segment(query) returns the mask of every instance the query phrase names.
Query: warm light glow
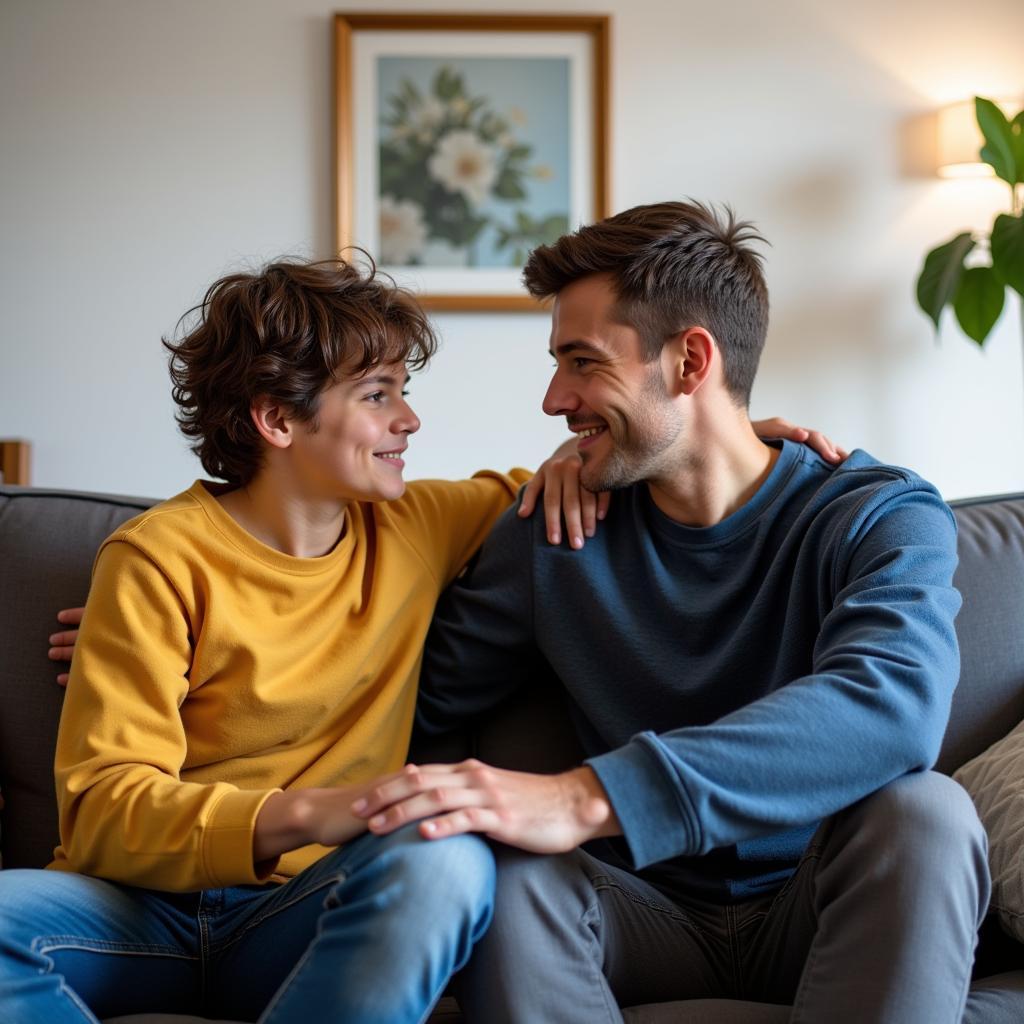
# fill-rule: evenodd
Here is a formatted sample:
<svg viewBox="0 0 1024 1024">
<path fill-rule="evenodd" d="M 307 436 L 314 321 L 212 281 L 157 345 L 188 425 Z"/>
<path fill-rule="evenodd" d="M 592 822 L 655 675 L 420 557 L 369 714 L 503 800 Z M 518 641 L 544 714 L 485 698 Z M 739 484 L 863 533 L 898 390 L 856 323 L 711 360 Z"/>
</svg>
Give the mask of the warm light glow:
<svg viewBox="0 0 1024 1024">
<path fill-rule="evenodd" d="M 943 164 L 937 168 L 937 172 L 940 177 L 947 178 L 987 178 L 994 177 L 994 170 L 990 165 L 980 162 L 970 163 L 962 162 Z"/>
<path fill-rule="evenodd" d="M 946 106 L 939 111 L 937 117 L 938 140 L 937 145 L 937 173 L 943 178 L 994 177 L 994 169 L 981 161 L 979 153 L 985 141 L 976 121 L 974 99 Z M 996 103 L 1008 117 L 1012 118 L 1021 110 L 1022 102 L 1018 99 L 996 99 Z"/>
</svg>

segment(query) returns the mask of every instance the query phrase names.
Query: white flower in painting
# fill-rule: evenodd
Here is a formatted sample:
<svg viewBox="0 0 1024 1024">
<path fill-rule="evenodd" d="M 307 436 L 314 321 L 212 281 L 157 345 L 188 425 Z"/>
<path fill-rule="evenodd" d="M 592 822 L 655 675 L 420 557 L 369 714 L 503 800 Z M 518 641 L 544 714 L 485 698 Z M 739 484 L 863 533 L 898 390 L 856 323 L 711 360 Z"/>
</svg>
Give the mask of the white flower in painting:
<svg viewBox="0 0 1024 1024">
<path fill-rule="evenodd" d="M 436 150 L 428 161 L 428 169 L 433 178 L 451 192 L 461 192 L 470 203 L 478 205 L 484 202 L 498 175 L 498 167 L 494 148 L 483 142 L 473 131 L 455 130 L 447 133 L 440 139 Z"/>
<path fill-rule="evenodd" d="M 403 265 L 421 254 L 427 238 L 427 229 L 423 219 L 422 207 L 410 200 L 397 200 L 385 194 L 380 201 L 380 252 L 382 261 L 389 265 Z"/>
</svg>

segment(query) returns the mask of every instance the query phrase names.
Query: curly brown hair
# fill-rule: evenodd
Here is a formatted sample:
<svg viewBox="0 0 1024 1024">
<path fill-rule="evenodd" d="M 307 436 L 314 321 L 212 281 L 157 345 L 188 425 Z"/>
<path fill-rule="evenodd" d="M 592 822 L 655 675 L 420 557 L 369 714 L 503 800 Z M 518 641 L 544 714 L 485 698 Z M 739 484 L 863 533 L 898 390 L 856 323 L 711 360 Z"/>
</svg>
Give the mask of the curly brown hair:
<svg viewBox="0 0 1024 1024">
<path fill-rule="evenodd" d="M 412 370 L 422 369 L 437 350 L 436 334 L 414 298 L 377 270 L 371 258 L 363 253 L 369 266 L 364 270 L 342 259 L 307 262 L 282 259 L 268 264 L 259 272 L 228 274 L 211 285 L 201 303 L 186 312 L 179 324 L 198 314 L 198 320 L 179 342 L 162 339 L 167 350 L 179 425 L 208 474 L 238 486 L 247 485 L 262 465 L 265 444 L 251 419 L 250 406 L 259 395 L 283 404 L 297 420 L 316 426 L 321 393 L 344 376 L 356 377 L 381 364 L 403 362 Z"/>
<path fill-rule="evenodd" d="M 534 297 L 549 298 L 576 280 L 594 274 L 609 273 L 617 298 L 614 319 L 639 330 L 644 358 L 657 359 L 667 338 L 690 326 L 702 326 L 714 336 L 722 354 L 725 384 L 735 401 L 746 408 L 768 328 L 769 301 L 759 255 L 748 243 L 765 240 L 749 222 L 738 221 L 727 206 L 722 216 L 715 208 L 693 201 L 661 203 L 636 207 L 561 237 L 554 243 L 533 250 L 522 274 L 527 288 Z"/>
</svg>

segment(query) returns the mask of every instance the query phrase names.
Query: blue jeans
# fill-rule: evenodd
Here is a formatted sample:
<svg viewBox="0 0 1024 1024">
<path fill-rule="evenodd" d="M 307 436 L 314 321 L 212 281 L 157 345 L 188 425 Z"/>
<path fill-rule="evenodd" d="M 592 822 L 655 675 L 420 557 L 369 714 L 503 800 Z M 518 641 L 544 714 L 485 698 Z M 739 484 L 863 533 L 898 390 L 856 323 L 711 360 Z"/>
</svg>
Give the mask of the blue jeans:
<svg viewBox="0 0 1024 1024">
<path fill-rule="evenodd" d="M 4 1024 L 95 1024 L 97 1018 L 156 1010 L 275 1023 L 333 1021 L 355 1024 L 398 1024 L 425 1020 L 452 973 L 462 967 L 491 920 L 494 886 L 494 859 L 485 842 L 471 835 L 424 842 L 411 825 L 385 837 L 366 835 L 332 852 L 287 883 L 237 887 L 180 894 L 145 890 L 72 873 L 15 869 L 0 872 L 0 1002 Z"/>
</svg>

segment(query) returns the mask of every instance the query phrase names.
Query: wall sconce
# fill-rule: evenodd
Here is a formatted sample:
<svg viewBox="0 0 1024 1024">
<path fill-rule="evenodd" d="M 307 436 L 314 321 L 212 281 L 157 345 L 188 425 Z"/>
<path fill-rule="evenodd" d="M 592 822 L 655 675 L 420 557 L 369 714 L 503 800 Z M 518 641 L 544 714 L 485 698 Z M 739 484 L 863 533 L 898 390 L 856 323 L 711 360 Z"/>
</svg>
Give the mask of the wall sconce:
<svg viewBox="0 0 1024 1024">
<path fill-rule="evenodd" d="M 970 99 L 947 106 L 937 112 L 937 174 L 946 178 L 977 178 L 994 176 L 994 170 L 987 164 L 981 162 L 979 154 L 985 142 L 976 120 L 974 99 Z M 995 99 L 996 103 L 1008 117 L 1012 117 L 1023 107 L 1020 99 Z"/>
</svg>

